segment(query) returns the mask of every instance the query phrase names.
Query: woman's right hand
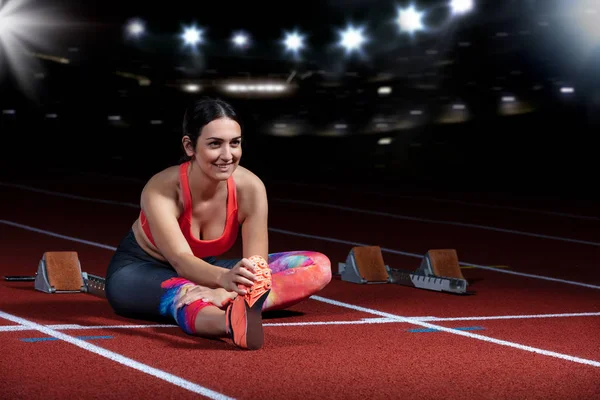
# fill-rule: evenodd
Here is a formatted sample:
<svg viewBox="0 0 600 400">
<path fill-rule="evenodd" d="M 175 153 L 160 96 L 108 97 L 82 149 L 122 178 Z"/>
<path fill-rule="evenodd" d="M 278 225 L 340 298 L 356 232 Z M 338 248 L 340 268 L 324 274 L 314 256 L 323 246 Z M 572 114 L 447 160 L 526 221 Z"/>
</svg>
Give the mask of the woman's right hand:
<svg viewBox="0 0 600 400">
<path fill-rule="evenodd" d="M 224 273 L 221 278 L 219 284 L 220 282 L 221 287 L 228 291 L 234 291 L 241 295 L 245 295 L 247 292 L 243 286 L 250 288 L 256 280 L 254 273 L 255 271 L 255 264 L 246 258 L 243 258 L 231 269 Z M 242 287 L 237 286 L 242 284 Z"/>
</svg>

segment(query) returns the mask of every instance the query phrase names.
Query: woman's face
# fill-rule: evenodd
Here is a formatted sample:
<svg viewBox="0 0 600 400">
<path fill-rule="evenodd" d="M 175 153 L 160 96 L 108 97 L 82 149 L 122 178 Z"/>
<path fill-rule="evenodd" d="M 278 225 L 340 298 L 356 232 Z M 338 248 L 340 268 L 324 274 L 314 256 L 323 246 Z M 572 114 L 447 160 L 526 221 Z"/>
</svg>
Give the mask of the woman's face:
<svg viewBox="0 0 600 400">
<path fill-rule="evenodd" d="M 226 118 L 219 118 L 204 126 L 198 138 L 195 149 L 192 149 L 191 141 L 185 146 L 186 152 L 190 157 L 195 155 L 194 161 L 207 176 L 219 181 L 228 179 L 237 167 L 242 154 L 241 141 L 241 127 L 236 121 Z"/>
</svg>

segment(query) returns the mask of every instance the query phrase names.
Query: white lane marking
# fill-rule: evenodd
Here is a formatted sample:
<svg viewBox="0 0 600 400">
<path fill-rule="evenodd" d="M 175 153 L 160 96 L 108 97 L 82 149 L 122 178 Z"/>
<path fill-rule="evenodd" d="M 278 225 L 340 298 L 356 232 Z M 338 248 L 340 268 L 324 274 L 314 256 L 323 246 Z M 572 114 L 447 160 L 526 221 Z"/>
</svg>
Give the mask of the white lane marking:
<svg viewBox="0 0 600 400">
<path fill-rule="evenodd" d="M 19 184 L 0 182 L 0 186 L 10 187 L 44 194 L 59 197 L 67 198 L 76 200 L 93 202 L 105 204 L 123 206 L 133 208 L 139 208 L 139 204 L 108 200 L 95 198 L 64 193 L 42 189 L 36 188 L 29 186 Z"/>
<path fill-rule="evenodd" d="M 231 399 L 231 398 L 217 392 L 156 368 L 150 366 L 137 361 L 80 339 L 64 334 L 58 331 L 17 316 L 0 311 L 0 317 L 13 322 L 74 345 L 90 352 L 94 353 L 123 365 L 152 376 L 187 390 L 207 397 L 212 399 L 221 400 Z"/>
<path fill-rule="evenodd" d="M 422 196 L 404 195 L 374 191 L 361 191 L 360 194 L 378 195 L 378 196 L 398 198 L 412 200 L 422 200 L 441 203 L 448 203 L 475 207 L 495 209 L 503 209 L 507 210 L 546 215 L 563 217 L 575 219 L 595 221 L 600 221 L 600 217 L 569 213 L 518 207 L 489 204 L 477 202 L 471 202 L 453 199 L 446 199 L 429 196 Z M 317 187 L 329 190 L 342 191 L 348 190 L 344 188 L 334 187 L 329 185 L 309 184 L 275 181 L 273 183 L 281 184 L 283 185 L 288 184 L 293 186 L 310 187 Z"/>
<path fill-rule="evenodd" d="M 502 269 L 464 262 L 459 262 L 460 265 L 470 266 L 475 268 L 493 271 L 502 273 L 531 278 L 556 282 L 579 286 L 595 289 L 600 289 L 600 286 L 596 285 L 573 281 L 566 280 L 544 276 L 519 272 L 511 270 Z M 273 228 L 269 228 L 269 231 L 295 236 L 319 240 L 356 246 L 371 246 L 368 244 L 342 240 L 334 238 L 298 233 L 290 231 Z M 381 248 L 381 251 L 384 252 L 422 259 L 423 255 L 385 248 Z"/>
<path fill-rule="evenodd" d="M 406 317 L 412 320 L 425 322 L 460 321 L 474 321 L 497 320 L 524 319 L 562 318 L 575 317 L 595 317 L 600 316 L 600 312 L 590 312 L 588 313 L 573 313 L 551 314 L 516 315 L 484 316 L 460 317 L 436 317 L 432 316 L 418 317 Z M 337 321 L 285 323 L 280 323 L 262 324 L 266 326 L 302 326 L 325 325 L 343 325 L 347 324 L 352 325 L 390 323 L 406 322 L 397 319 L 385 318 L 363 318 L 362 320 L 354 321 Z"/>
<path fill-rule="evenodd" d="M 50 236 L 62 239 L 68 240 L 93 246 L 103 248 L 109 250 L 115 251 L 116 247 L 94 242 L 52 232 L 21 224 L 10 221 L 4 220 L 0 220 L 0 223 L 19 228 Z"/>
<path fill-rule="evenodd" d="M 177 325 L 160 324 L 150 325 L 107 325 L 89 326 L 85 326 L 74 324 L 55 324 L 53 325 L 44 325 L 49 328 L 60 331 L 65 330 L 77 330 L 110 329 L 133 329 L 156 328 L 178 328 Z M 11 325 L 9 326 L 0 326 L 0 332 L 26 331 L 31 329 L 25 326 L 19 325 Z"/>
<path fill-rule="evenodd" d="M 282 199 L 283 198 L 271 198 L 270 201 L 277 201 L 285 203 L 305 205 L 334 209 L 351 212 L 397 219 L 436 224 L 478 229 L 491 231 L 531 237 L 581 244 L 600 247 L 600 243 L 596 242 L 535 233 L 508 229 L 475 224 L 444 220 L 429 219 L 389 213 L 356 208 L 310 201 Z"/>
<path fill-rule="evenodd" d="M 559 318 L 578 317 L 587 317 L 600 316 L 600 313 L 590 312 L 588 313 L 539 314 L 525 315 L 476 316 L 468 317 L 437 317 L 433 316 L 409 317 L 413 320 L 430 322 L 437 321 L 473 321 L 496 320 L 525 319 Z M 396 319 L 378 317 L 372 318 L 364 318 L 360 320 L 338 321 L 315 321 L 280 323 L 275 323 L 263 322 L 263 326 L 276 327 L 299 326 L 343 325 L 383 324 L 384 323 L 405 323 Z M 53 325 L 46 325 L 46 327 L 57 330 L 74 330 L 129 329 L 168 328 L 180 328 L 176 325 L 165 324 L 133 325 L 109 325 L 85 326 L 74 324 L 57 324 Z M 20 325 L 12 325 L 8 326 L 0 326 L 0 332 L 28 331 L 30 328 Z M 268 321 L 267 318 L 262 321 Z"/>
<path fill-rule="evenodd" d="M 346 303 L 317 296 L 311 296 L 311 298 L 319 301 L 376 315 L 425 327 L 472 338 L 519 349 L 571 361 L 594 366 L 600 367 L 600 362 L 576 357 L 518 344 L 471 333 L 470 332 L 447 328 L 431 324 L 415 319 L 407 318 L 363 307 L 353 305 Z M 93 242 L 85 241 L 89 244 L 93 245 Z M 40 325 L 38 326 L 44 329 L 49 329 Z M 59 331 L 52 331 L 62 335 Z M 87 345 L 88 342 L 80 341 Z M 70 339 L 70 336 L 63 335 Z M 0 220 L 1 223 L 6 221 Z M 11 320 L 18 323 L 17 321 Z"/>
<path fill-rule="evenodd" d="M 528 346 L 517 343 L 472 333 L 471 332 L 445 327 L 410 318 L 411 317 L 404 317 L 389 313 L 369 308 L 354 305 L 347 303 L 318 296 L 311 296 L 311 299 L 329 304 L 383 317 L 396 320 L 400 322 L 404 322 L 423 327 L 470 338 L 503 346 L 543 355 L 569 361 L 596 367 L 600 367 L 600 362 L 595 360 L 591 360 Z"/>
<path fill-rule="evenodd" d="M 459 262 L 459 264 L 481 269 L 531 278 L 556 282 L 596 289 L 600 289 L 600 286 L 591 284 L 537 275 L 518 272 L 510 270 L 501 269 L 463 262 Z M 77 242 L 103 248 L 110 250 L 115 251 L 116 247 L 106 245 L 56 233 L 17 223 L 5 220 L 0 220 L 0 223 L 27 230 L 63 239 Z M 272 232 L 313 239 L 356 246 L 368 246 L 368 244 L 356 242 L 346 241 L 338 239 L 299 233 L 273 228 L 267 228 Z M 382 252 L 386 252 L 396 254 L 422 259 L 423 255 L 384 248 L 381 248 Z"/>
<path fill-rule="evenodd" d="M 600 221 L 600 217 L 569 213 L 510 206 L 494 204 L 489 204 L 478 202 L 471 202 L 462 200 L 438 198 L 431 196 L 424 196 L 404 195 L 374 191 L 361 191 L 360 193 L 364 194 L 377 195 L 385 197 L 389 197 L 413 200 L 421 200 L 442 203 L 448 203 L 476 207 L 494 209 L 501 209 L 521 212 L 563 217 L 575 219 L 594 221 Z M 346 191 L 346 188 L 335 187 L 330 185 L 318 184 L 309 184 L 281 181 L 272 181 L 273 184 L 277 184 L 310 187 L 318 187 L 330 190 L 341 191 Z M 129 177 L 117 176 L 106 174 L 78 172 L 82 175 L 98 176 L 106 179 L 128 181 L 138 183 L 144 183 L 147 181 L 142 179 Z M 58 171 L 64 171 L 59 169 Z"/>
<path fill-rule="evenodd" d="M 586 313 L 573 313 L 551 314 L 543 314 L 521 315 L 490 316 L 457 317 L 439 317 L 441 318 L 434 317 L 430 319 L 426 319 L 426 321 L 469 321 L 498 320 L 521 319 L 530 319 L 553 318 L 583 317 L 589 317 L 600 316 L 600 312 L 590 312 Z"/>
<path fill-rule="evenodd" d="M 454 221 L 430 219 L 369 210 L 311 201 L 295 200 L 279 198 L 274 197 L 269 200 L 287 203 L 305 205 L 334 209 L 351 212 L 384 217 L 389 218 L 406 220 L 418 222 L 453 226 L 477 229 L 517 235 L 587 245 L 600 247 L 600 243 L 596 242 L 528 232 L 494 227 L 484 225 L 465 223 Z M 104 204 L 122 206 L 133 208 L 139 208 L 138 204 L 82 196 L 36 188 L 29 186 L 11 183 L 0 182 L 0 186 L 11 187 L 50 195 L 83 201 L 95 202 Z"/>
</svg>

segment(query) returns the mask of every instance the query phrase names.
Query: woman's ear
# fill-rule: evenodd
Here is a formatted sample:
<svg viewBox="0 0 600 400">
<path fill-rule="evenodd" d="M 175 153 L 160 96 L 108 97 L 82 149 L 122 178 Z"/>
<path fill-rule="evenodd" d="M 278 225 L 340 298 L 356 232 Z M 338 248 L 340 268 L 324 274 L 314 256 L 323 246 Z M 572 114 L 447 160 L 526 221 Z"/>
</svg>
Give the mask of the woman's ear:
<svg viewBox="0 0 600 400">
<path fill-rule="evenodd" d="M 192 141 L 190 140 L 189 136 L 184 136 L 182 139 L 182 144 L 185 152 L 188 157 L 193 157 L 195 150 L 193 146 Z"/>
</svg>

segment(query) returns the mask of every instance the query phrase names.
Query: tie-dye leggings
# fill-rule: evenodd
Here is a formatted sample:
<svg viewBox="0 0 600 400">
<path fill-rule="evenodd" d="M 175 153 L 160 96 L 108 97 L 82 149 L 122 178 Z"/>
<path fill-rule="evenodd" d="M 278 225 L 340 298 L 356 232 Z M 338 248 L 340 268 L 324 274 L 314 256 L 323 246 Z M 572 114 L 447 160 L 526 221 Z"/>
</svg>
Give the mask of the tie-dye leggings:
<svg viewBox="0 0 600 400">
<path fill-rule="evenodd" d="M 331 269 L 329 259 L 323 254 L 310 251 L 292 251 L 270 254 L 268 258 L 269 267 L 272 271 L 272 288 L 263 306 L 263 311 L 282 309 L 289 307 L 307 298 L 311 295 L 321 290 L 331 280 Z M 195 319 L 199 311 L 210 303 L 198 300 L 186 306 L 174 309 L 179 299 L 188 289 L 194 286 L 193 282 L 180 277 L 175 277 L 164 281 L 161 285 L 166 290 L 161 299 L 160 308 L 161 315 L 171 315 L 186 333 L 194 334 Z M 240 260 L 216 260 L 212 264 L 231 268 Z"/>
<path fill-rule="evenodd" d="M 195 286 L 192 282 L 177 275 L 176 271 L 167 263 L 157 260 L 142 250 L 131 231 L 120 244 L 109 265 L 106 276 L 106 293 L 109 303 L 117 314 L 128 317 L 163 322 L 175 322 L 188 334 L 195 334 L 194 323 L 195 317 L 202 308 L 211 304 L 199 300 L 175 310 L 178 300 L 189 288 Z M 304 300 L 324 288 L 331 281 L 331 263 L 326 255 L 312 251 L 290 251 L 270 254 L 268 258 L 269 267 L 272 271 L 272 288 L 263 306 L 263 311 L 285 309 Z M 204 260 L 212 264 L 230 269 L 240 260 L 219 260 L 211 257 Z"/>
</svg>

